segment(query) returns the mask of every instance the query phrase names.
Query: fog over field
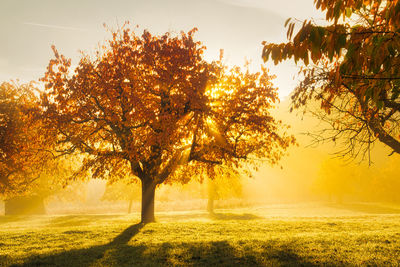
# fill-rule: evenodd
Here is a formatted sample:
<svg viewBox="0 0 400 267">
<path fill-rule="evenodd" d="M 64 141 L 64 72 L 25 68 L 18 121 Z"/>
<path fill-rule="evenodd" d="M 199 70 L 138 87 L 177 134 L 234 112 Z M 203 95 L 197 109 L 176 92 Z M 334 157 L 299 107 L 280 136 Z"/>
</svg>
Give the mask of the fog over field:
<svg viewBox="0 0 400 267">
<path fill-rule="evenodd" d="M 400 0 L 303 0 L 299 1 L 283 0 L 114 0 L 57 1 L 51 0 L 0 0 L 0 219 L 0 266 L 378 266 L 399 266 L 400 259 Z"/>
<path fill-rule="evenodd" d="M 278 117 L 292 125 L 291 130 L 297 137 L 299 145 L 291 148 L 284 159 L 276 166 L 269 166 L 261 161 L 258 171 L 252 170 L 251 175 L 241 174 L 233 179 L 220 177 L 211 182 L 207 178 L 200 182 L 198 177 L 186 184 L 169 184 L 159 186 L 156 193 L 156 211 L 176 211 L 207 210 L 207 206 L 210 196 L 215 198 L 215 209 L 225 209 L 285 204 L 308 203 L 342 204 L 349 203 L 389 203 L 398 204 L 400 200 L 398 193 L 400 182 L 396 177 L 400 167 L 396 164 L 399 159 L 398 155 L 389 155 L 390 151 L 378 143 L 371 154 L 371 164 L 365 161 L 339 157 L 337 146 L 331 144 L 313 145 L 313 140 L 306 135 L 310 128 L 315 130 L 324 125 L 317 120 L 310 116 L 288 112 L 288 100 L 281 103 L 276 111 Z M 131 201 L 131 213 L 139 212 L 141 197 L 139 180 L 129 177 L 125 180 L 112 183 L 99 179 L 93 179 L 85 181 L 73 182 L 64 189 L 60 189 L 54 194 L 49 194 L 45 199 L 47 214 L 89 214 L 128 213 Z M 0 207 L 0 212 L 4 214 L 4 202 Z"/>
</svg>

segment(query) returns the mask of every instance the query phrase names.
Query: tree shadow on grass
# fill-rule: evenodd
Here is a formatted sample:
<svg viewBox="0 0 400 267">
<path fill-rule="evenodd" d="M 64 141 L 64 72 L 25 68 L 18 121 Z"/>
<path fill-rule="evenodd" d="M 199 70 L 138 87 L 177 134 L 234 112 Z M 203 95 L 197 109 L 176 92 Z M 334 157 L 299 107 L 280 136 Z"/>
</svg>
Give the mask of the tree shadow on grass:
<svg viewBox="0 0 400 267">
<path fill-rule="evenodd" d="M 163 221 L 178 221 L 185 220 L 183 221 L 192 220 L 199 220 L 204 219 L 209 220 L 207 219 L 218 220 L 250 220 L 263 219 L 265 218 L 261 217 L 252 214 L 246 213 L 241 214 L 229 213 L 211 213 L 204 211 L 200 211 L 202 212 L 195 212 L 178 214 L 168 215 L 159 215 L 160 219 L 161 217 Z"/>
<path fill-rule="evenodd" d="M 49 221 L 49 226 L 54 227 L 63 227 L 78 226 L 87 225 L 99 220 L 114 218 L 117 216 L 115 215 L 64 215 L 60 216 L 56 216 Z"/>
<path fill-rule="evenodd" d="M 32 256 L 24 260 L 24 264 L 12 266 L 81 266 L 85 267 L 94 266 L 214 266 L 316 266 L 303 257 L 299 256 L 294 249 L 287 245 L 273 241 L 265 241 L 261 242 L 256 240 L 231 243 L 227 241 L 182 242 L 177 241 L 160 243 L 152 242 L 148 245 L 144 243 L 134 243 L 128 244 L 130 240 L 142 230 L 144 224 L 135 224 L 126 229 L 108 244 L 67 251 L 55 254 L 41 255 Z"/>
<path fill-rule="evenodd" d="M 14 266 L 91 266 L 95 262 L 100 259 L 104 257 L 108 251 L 117 250 L 121 249 L 123 251 L 130 239 L 140 232 L 144 225 L 145 224 L 139 223 L 129 227 L 116 237 L 108 244 L 86 248 L 73 250 L 62 252 L 58 254 L 42 255 L 35 255 L 28 258 L 23 264 L 19 265 L 11 265 Z M 140 251 L 132 251 L 132 253 L 138 253 L 145 248 L 139 246 L 135 249 Z"/>
<path fill-rule="evenodd" d="M 0 216 L 0 225 L 3 224 L 12 222 L 25 221 L 30 219 L 34 216 L 22 215 L 2 215 L 4 216 Z"/>
<path fill-rule="evenodd" d="M 22 221 L 20 222 L 34 221 L 32 220 L 46 222 L 49 226 L 53 227 L 76 226 L 87 225 L 96 221 L 97 220 L 101 220 L 111 218 L 116 218 L 116 215 L 63 215 L 59 216 L 39 215 L 8 215 L 0 216 L 0 225 L 3 224 L 17 222 Z M 51 218 L 50 220 L 47 218 Z"/>
<path fill-rule="evenodd" d="M 135 235 L 137 235 L 144 226 L 146 224 L 140 223 L 138 223 L 127 228 L 120 234 L 116 237 L 115 237 L 113 241 L 112 241 L 107 245 L 114 246 L 123 245 L 128 243 Z"/>
<path fill-rule="evenodd" d="M 210 218 L 211 218 L 215 220 L 250 220 L 263 219 L 263 218 L 252 214 L 246 213 L 242 214 L 224 213 L 211 213 L 209 214 Z"/>
<path fill-rule="evenodd" d="M 159 219 L 163 221 L 182 221 L 195 220 L 208 219 L 208 212 L 204 211 L 192 211 L 194 212 L 186 213 L 188 212 L 183 213 L 179 213 L 169 214 L 168 213 L 164 214 L 158 214 L 157 219 Z"/>
<path fill-rule="evenodd" d="M 373 214 L 400 214 L 400 208 L 393 208 L 384 206 L 374 203 L 333 203 L 326 205 L 329 207 L 339 209 L 343 209 L 353 211 L 366 213 Z"/>
</svg>

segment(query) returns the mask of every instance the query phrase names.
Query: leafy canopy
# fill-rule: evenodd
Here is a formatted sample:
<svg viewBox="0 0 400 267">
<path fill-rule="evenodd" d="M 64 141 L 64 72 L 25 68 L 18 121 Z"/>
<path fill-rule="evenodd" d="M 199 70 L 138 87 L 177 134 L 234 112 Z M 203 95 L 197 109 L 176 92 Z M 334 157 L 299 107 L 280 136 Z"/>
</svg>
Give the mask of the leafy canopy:
<svg viewBox="0 0 400 267">
<path fill-rule="evenodd" d="M 272 85 L 266 69 L 259 73 L 244 72 L 238 67 L 229 69 L 219 61 L 208 63 L 202 57 L 205 47 L 193 38 L 196 29 L 173 36 L 170 32 L 156 37 L 147 31 L 139 35 L 126 26 L 111 32 L 112 38 L 100 47 L 92 56 L 84 53 L 75 70 L 71 72 L 71 61 L 58 53 L 53 46 L 55 58 L 51 60 L 43 80 L 46 90 L 42 97 L 48 127 L 59 134 L 60 153 L 80 153 L 86 155 L 81 169 L 77 175 L 90 173 L 95 178 L 123 179 L 129 172 L 143 181 L 159 184 L 165 181 L 185 183 L 191 177 L 187 175 L 173 175 L 182 166 L 195 173 L 216 164 L 239 166 L 246 161 L 251 161 L 250 156 L 267 158 L 271 163 L 276 163 L 294 138 L 285 134 L 281 122 L 274 119 L 269 111 L 278 100 L 276 90 Z"/>
<path fill-rule="evenodd" d="M 35 94 L 35 89 L 33 84 L 29 84 L 19 85 L 15 83 L 3 82 L 0 86 L 0 196 L 7 198 L 17 195 L 26 194 L 35 190 L 40 184 L 40 177 L 45 172 L 46 166 L 53 158 L 52 154 L 48 152 L 52 143 L 52 135 L 48 133 L 45 135 L 41 130 L 43 125 L 39 116 L 40 113 L 39 100 Z"/>
<path fill-rule="evenodd" d="M 400 1 L 372 0 L 314 0 L 315 6 L 326 13 L 327 26 L 316 25 L 312 20 L 304 21 L 297 34 L 293 35 L 295 23 L 288 19 L 286 23 L 288 29 L 287 34 L 289 42 L 280 44 L 264 43 L 263 56 L 264 60 L 272 59 L 276 64 L 284 60 L 292 58 L 297 62 L 301 60 L 304 64 L 301 71 L 305 78 L 294 91 L 292 97 L 294 109 L 312 103 L 313 99 L 320 102 L 324 115 L 319 114 L 322 119 L 330 123 L 332 127 L 328 135 L 321 139 L 337 140 L 340 136 L 348 143 L 342 152 L 351 156 L 365 155 L 373 143 L 378 140 L 390 147 L 395 153 L 400 153 L 399 123 L 400 101 L 399 95 L 400 91 Z"/>
</svg>

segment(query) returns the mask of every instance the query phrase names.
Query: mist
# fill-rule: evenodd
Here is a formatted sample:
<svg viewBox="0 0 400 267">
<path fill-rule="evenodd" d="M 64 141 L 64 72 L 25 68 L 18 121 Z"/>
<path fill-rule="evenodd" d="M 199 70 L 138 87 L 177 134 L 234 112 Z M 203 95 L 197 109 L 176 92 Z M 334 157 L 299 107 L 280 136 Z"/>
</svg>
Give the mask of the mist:
<svg viewBox="0 0 400 267">
<path fill-rule="evenodd" d="M 400 182 L 397 178 L 400 168 L 397 163 L 400 157 L 396 154 L 389 156 L 390 151 L 380 144 L 376 144 L 371 153 L 371 161 L 347 158 L 334 153 L 340 150 L 340 144 L 329 143 L 316 145 L 312 145 L 312 140 L 305 133 L 325 126 L 320 121 L 308 114 L 289 112 L 290 103 L 287 99 L 281 103 L 275 111 L 276 117 L 291 125 L 290 131 L 297 137 L 298 146 L 291 147 L 281 161 L 276 166 L 271 166 L 261 160 L 258 170 L 251 169 L 251 176 L 240 170 L 236 176 L 217 177 L 212 180 L 205 176 L 198 178 L 192 179 L 186 184 L 176 183 L 159 185 L 156 191 L 155 202 L 155 208 L 157 212 L 177 211 L 206 211 L 211 198 L 215 209 L 223 209 L 259 207 L 270 205 L 301 203 L 321 203 L 325 204 L 334 203 L 361 203 L 365 202 L 397 204 L 400 200 L 398 192 L 400 188 Z M 140 212 L 141 190 L 140 182 L 137 178 L 127 175 L 124 180 L 110 181 L 89 178 L 85 180 L 72 182 L 65 187 L 57 189 L 45 194 L 44 199 L 46 214 L 103 214 L 136 213 Z M 35 189 L 36 192 L 49 192 L 49 182 L 47 182 Z M 3 200 L 0 204 L 0 215 L 5 213 Z"/>
</svg>

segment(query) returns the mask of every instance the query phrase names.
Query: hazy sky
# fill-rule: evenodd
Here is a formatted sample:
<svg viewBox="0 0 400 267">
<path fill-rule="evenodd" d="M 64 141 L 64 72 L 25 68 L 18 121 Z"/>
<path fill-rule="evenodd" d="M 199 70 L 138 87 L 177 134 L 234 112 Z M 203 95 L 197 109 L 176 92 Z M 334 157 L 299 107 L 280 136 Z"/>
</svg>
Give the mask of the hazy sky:
<svg viewBox="0 0 400 267">
<path fill-rule="evenodd" d="M 195 37 L 207 46 L 207 59 L 217 59 L 220 47 L 225 50 L 226 63 L 243 65 L 246 59 L 252 60 L 254 69 L 261 64 L 262 41 L 281 42 L 286 40 L 286 30 L 283 24 L 288 17 L 294 17 L 303 20 L 311 17 L 318 18 L 323 17 L 313 8 L 313 0 L 153 0 L 0 0 L 0 82 L 17 78 L 23 81 L 35 80 L 42 76 L 52 54 L 51 47 L 53 43 L 61 53 L 72 59 L 74 65 L 78 62 L 79 50 L 92 52 L 97 44 L 110 36 L 102 26 L 104 22 L 113 29 L 128 19 L 132 24 L 139 24 L 142 29 L 148 29 L 153 33 L 163 33 L 167 31 L 187 31 L 194 27 L 200 29 Z M 273 73 L 278 76 L 274 83 L 280 88 L 281 97 L 288 95 L 295 84 L 292 78 L 296 71 L 294 63 L 289 62 L 274 68 L 273 63 L 268 63 Z"/>
</svg>

